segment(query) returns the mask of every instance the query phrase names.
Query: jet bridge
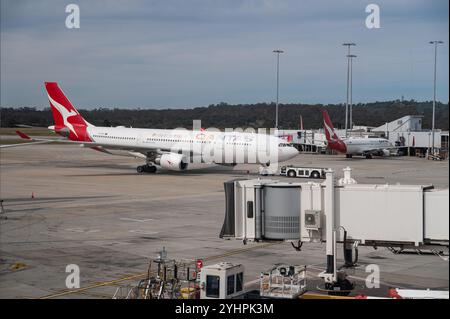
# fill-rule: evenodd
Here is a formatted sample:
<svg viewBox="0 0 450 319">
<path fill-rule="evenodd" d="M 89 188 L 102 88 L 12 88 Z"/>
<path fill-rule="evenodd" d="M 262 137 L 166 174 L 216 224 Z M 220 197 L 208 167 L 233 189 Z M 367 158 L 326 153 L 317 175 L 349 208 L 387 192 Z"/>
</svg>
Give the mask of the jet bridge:
<svg viewBox="0 0 450 319">
<path fill-rule="evenodd" d="M 333 172 L 327 171 L 327 180 L 322 183 L 281 182 L 277 180 L 267 179 L 236 180 L 224 183 L 227 203 L 224 223 L 220 237 L 233 237 L 237 239 L 249 241 L 278 240 L 298 240 L 302 242 L 326 242 L 327 226 L 337 231 L 336 241 L 343 241 L 343 233 L 338 229 L 346 229 L 348 241 L 358 241 L 360 245 L 385 246 L 409 246 L 418 248 L 430 245 L 441 245 L 448 246 L 449 230 L 449 189 L 436 189 L 431 185 L 416 185 L 358 184 L 350 177 L 350 169 L 347 167 L 344 178 L 335 183 Z M 326 219 L 332 219 L 333 223 L 329 224 Z"/>
<path fill-rule="evenodd" d="M 323 183 L 305 182 L 282 182 L 277 180 L 267 179 L 236 180 L 225 183 L 226 209 L 225 218 L 220 237 L 236 238 L 244 241 L 298 241 L 300 245 L 306 242 L 326 242 L 327 252 L 327 270 L 319 276 L 325 279 L 326 287 L 334 289 L 333 285 L 339 281 L 336 264 L 336 242 L 342 242 L 348 255 L 344 258 L 351 264 L 352 245 L 380 246 L 421 249 L 441 250 L 449 245 L 449 189 L 436 189 L 431 185 L 418 185 L 358 184 L 351 176 L 351 168 L 345 168 L 344 177 L 336 181 L 332 170 L 326 171 L 326 179 Z"/>
</svg>

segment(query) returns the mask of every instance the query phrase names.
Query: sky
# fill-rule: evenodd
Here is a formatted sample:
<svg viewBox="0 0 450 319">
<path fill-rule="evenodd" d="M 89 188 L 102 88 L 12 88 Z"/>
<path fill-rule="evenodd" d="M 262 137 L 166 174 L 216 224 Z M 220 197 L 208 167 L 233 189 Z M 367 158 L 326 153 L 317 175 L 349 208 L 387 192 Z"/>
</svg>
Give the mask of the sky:
<svg viewBox="0 0 450 319">
<path fill-rule="evenodd" d="M 353 66 L 353 103 L 391 100 L 404 98 L 424 101 L 433 99 L 433 80 L 434 48 L 428 41 L 442 39 L 445 43 L 438 47 L 437 99 L 445 103 L 449 101 L 449 0 L 235 0 L 222 1 L 190 0 L 130 1 L 96 0 L 77 1 L 71 0 L 1 0 L 1 88 L 0 105 L 16 107 L 27 106 L 46 107 L 48 102 L 44 88 L 44 81 L 57 81 L 74 105 L 83 108 L 113 107 L 128 108 L 188 108 L 225 102 L 229 104 L 271 102 L 276 100 L 276 56 L 272 51 L 279 48 L 285 51 L 280 57 L 279 103 L 344 103 L 346 99 L 347 53 L 342 43 L 355 42 L 352 53 L 356 55 Z M 67 29 L 65 22 L 68 14 L 64 11 L 71 2 L 80 7 L 80 29 Z M 373 3 L 380 7 L 380 28 L 366 28 L 366 6 Z"/>
</svg>

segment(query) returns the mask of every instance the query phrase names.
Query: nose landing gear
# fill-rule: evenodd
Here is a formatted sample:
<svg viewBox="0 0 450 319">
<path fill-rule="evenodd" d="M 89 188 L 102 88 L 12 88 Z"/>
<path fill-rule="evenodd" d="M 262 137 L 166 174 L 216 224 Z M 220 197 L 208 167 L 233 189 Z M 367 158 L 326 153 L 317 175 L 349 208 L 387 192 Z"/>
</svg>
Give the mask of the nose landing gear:
<svg viewBox="0 0 450 319">
<path fill-rule="evenodd" d="M 141 174 L 144 173 L 155 173 L 157 169 L 157 167 L 153 165 L 148 165 L 148 164 L 146 165 L 138 166 L 137 168 L 137 172 Z"/>
</svg>

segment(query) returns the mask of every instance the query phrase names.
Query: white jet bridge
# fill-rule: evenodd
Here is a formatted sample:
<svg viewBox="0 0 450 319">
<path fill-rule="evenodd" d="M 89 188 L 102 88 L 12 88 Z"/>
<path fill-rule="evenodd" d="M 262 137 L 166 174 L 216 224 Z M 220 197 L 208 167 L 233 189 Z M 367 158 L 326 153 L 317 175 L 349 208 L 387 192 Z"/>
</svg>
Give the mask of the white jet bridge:
<svg viewBox="0 0 450 319">
<path fill-rule="evenodd" d="M 327 252 L 327 270 L 320 275 L 325 281 L 325 288 L 335 289 L 340 277 L 336 269 L 336 242 L 344 243 L 344 258 L 347 266 L 352 265 L 352 249 L 357 249 L 357 245 L 396 247 L 403 249 L 429 249 L 437 254 L 449 246 L 449 189 L 436 189 L 431 185 L 416 185 L 358 184 L 351 176 L 351 168 L 345 168 L 343 178 L 336 182 L 333 170 L 327 170 L 324 183 L 306 182 L 282 182 L 277 180 L 267 179 L 236 180 L 225 183 L 226 209 L 225 218 L 220 237 L 232 237 L 244 241 L 273 241 L 280 240 L 298 242 L 298 249 L 304 242 L 326 242 Z"/>
</svg>

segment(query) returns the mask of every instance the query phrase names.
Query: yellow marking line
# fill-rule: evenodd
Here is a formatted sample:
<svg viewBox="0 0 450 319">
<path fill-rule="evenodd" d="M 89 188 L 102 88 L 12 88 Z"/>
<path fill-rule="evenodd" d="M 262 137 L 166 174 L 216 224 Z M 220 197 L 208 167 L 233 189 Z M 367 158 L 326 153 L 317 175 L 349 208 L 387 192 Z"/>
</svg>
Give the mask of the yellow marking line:
<svg viewBox="0 0 450 319">
<path fill-rule="evenodd" d="M 58 293 L 45 296 L 38 298 L 41 299 L 49 299 L 67 295 L 72 294 L 74 294 L 82 292 L 95 288 L 105 286 L 113 285 L 120 282 L 128 280 L 136 279 L 144 276 L 148 273 L 139 273 L 141 274 L 136 274 L 125 277 L 119 279 L 103 282 L 93 284 L 86 287 L 76 289 L 68 290 L 63 291 Z"/>
<path fill-rule="evenodd" d="M 81 288 L 66 290 L 53 294 L 48 295 L 37 298 L 40 299 L 50 299 L 68 295 L 72 294 L 76 294 L 84 292 L 88 290 L 100 287 L 114 285 L 114 284 L 129 280 L 136 279 L 149 275 L 146 271 L 143 273 L 135 274 L 109 281 L 95 283 L 91 285 Z M 248 247 L 240 249 L 233 250 L 220 255 L 213 256 L 204 258 L 203 261 L 209 261 L 237 254 L 254 249 L 265 248 L 282 243 L 283 242 L 277 242 L 273 243 L 263 244 L 256 246 Z"/>
</svg>

